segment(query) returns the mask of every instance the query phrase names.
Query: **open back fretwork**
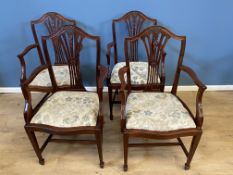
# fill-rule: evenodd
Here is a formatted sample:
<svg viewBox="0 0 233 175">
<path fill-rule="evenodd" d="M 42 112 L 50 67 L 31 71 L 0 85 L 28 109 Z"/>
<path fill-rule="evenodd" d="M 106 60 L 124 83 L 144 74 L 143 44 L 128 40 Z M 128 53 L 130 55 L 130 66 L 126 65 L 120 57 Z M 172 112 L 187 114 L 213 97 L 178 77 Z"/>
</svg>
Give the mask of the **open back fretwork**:
<svg viewBox="0 0 233 175">
<path fill-rule="evenodd" d="M 39 44 L 38 35 L 38 34 L 36 31 L 36 26 L 39 25 L 44 25 L 47 30 L 48 34 L 46 35 L 52 35 L 54 34 L 65 25 L 76 25 L 76 21 L 71 19 L 66 18 L 59 14 L 55 12 L 49 12 L 45 14 L 42 17 L 37 20 L 31 21 L 31 26 L 33 34 L 34 39 L 36 44 Z M 55 51 L 55 64 L 65 64 L 64 59 L 58 56 L 60 54 Z M 40 47 L 38 52 L 39 52 L 41 63 L 45 63 L 44 62 Z M 55 43 L 53 43 L 54 47 L 55 48 L 56 48 Z"/>
<path fill-rule="evenodd" d="M 149 26 L 153 26 L 157 25 L 157 21 L 155 18 L 151 18 L 139 11 L 130 11 L 122 16 L 122 17 L 115 19 L 112 20 L 112 29 L 113 41 L 108 44 L 107 47 L 107 55 L 106 53 L 108 67 L 111 69 L 111 50 L 113 49 L 113 55 L 112 63 L 114 63 L 113 69 L 114 71 L 115 66 L 118 66 L 122 64 L 125 60 L 125 59 L 123 55 L 121 60 L 119 55 L 122 53 L 124 55 L 124 53 L 123 42 L 121 41 L 122 37 L 132 37 L 137 35 Z M 112 74 L 110 74 L 109 73 L 107 82 L 108 86 L 109 103 L 110 109 L 110 119 L 113 120 L 113 115 L 112 111 L 113 107 L 113 104 L 118 103 L 120 102 L 116 100 L 116 96 L 120 87 L 120 82 L 116 81 L 111 82 Z M 140 62 L 144 61 L 141 55 L 140 49 L 141 49 L 140 43 L 136 40 L 129 43 L 129 50 L 130 54 L 128 56 L 129 61 L 132 62 Z M 136 83 L 131 87 L 139 90 L 144 87 L 144 83 Z M 163 91 L 163 86 L 160 86 L 160 90 Z M 123 48 L 121 53 L 118 51 L 122 48 Z M 135 65 L 140 65 L 140 63 L 136 63 Z M 113 90 L 115 90 L 115 91 L 113 95 Z M 124 33 L 121 32 L 124 31 Z M 119 63 L 119 65 L 116 64 Z M 114 74 L 113 77 L 115 76 Z"/>
<path fill-rule="evenodd" d="M 128 36 L 132 37 L 135 36 L 141 32 L 146 27 L 145 24 L 148 23 L 155 25 L 157 24 L 157 20 L 146 16 L 142 13 L 138 11 L 132 11 L 130 12 L 129 12 L 120 18 L 118 19 L 113 20 L 112 26 L 113 28 L 113 40 L 115 44 L 114 46 L 115 56 L 115 63 L 118 62 L 117 44 L 116 33 L 116 23 L 120 23 L 120 22 L 125 24 L 127 30 Z M 130 60 L 133 61 L 138 61 L 138 41 L 137 41 L 130 43 L 130 53 L 131 51 L 130 57 L 131 55 Z"/>
<path fill-rule="evenodd" d="M 57 55 L 58 58 L 63 60 L 67 64 L 69 68 L 70 82 L 70 87 L 76 89 L 81 90 L 85 90 L 82 79 L 80 68 L 80 52 L 82 51 L 83 45 L 84 40 L 87 39 L 94 40 L 96 43 L 96 65 L 100 65 L 100 41 L 99 37 L 90 35 L 85 32 L 81 29 L 77 27 L 73 26 L 69 25 L 71 26 L 66 26 L 61 29 L 63 30 L 61 30 L 54 35 L 46 37 L 43 37 L 43 47 L 45 52 L 47 64 L 51 65 L 51 63 L 48 51 L 46 39 L 51 39 L 52 43 L 54 43 L 54 50 L 56 51 Z M 54 74 L 51 66 L 50 65 L 49 70 L 51 74 L 52 82 L 54 78 Z M 55 84 L 56 88 L 58 86 Z"/>
<path fill-rule="evenodd" d="M 146 52 L 148 64 L 148 73 L 147 84 L 145 88 L 145 90 L 156 90 L 158 89 L 161 82 L 165 80 L 164 62 L 165 56 L 165 51 L 164 49 L 167 43 L 167 42 L 170 38 L 170 36 L 165 33 L 162 33 L 160 29 L 161 27 L 153 27 L 153 26 L 146 29 L 138 35 L 134 37 L 130 37 L 126 38 L 125 43 L 125 49 L 126 65 L 129 66 L 129 62 L 133 60 L 129 59 L 131 58 L 130 53 L 131 55 L 130 47 L 130 43 L 134 43 L 137 42 L 142 41 L 144 47 Z M 128 84 L 130 81 L 130 71 L 128 71 Z"/>
</svg>

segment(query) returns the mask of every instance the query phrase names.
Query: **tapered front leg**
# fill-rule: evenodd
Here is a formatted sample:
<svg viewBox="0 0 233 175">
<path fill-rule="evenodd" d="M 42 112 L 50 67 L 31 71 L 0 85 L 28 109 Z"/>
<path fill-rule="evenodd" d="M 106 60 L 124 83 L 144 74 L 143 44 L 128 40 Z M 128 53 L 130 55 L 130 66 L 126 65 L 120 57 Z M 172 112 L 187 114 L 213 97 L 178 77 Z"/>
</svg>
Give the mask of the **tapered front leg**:
<svg viewBox="0 0 233 175">
<path fill-rule="evenodd" d="M 123 166 L 124 170 L 124 171 L 128 171 L 128 135 L 124 133 L 123 139 L 124 141 L 123 140 L 124 144 L 123 142 L 124 146 L 124 168 Z"/>
<path fill-rule="evenodd" d="M 113 104 L 112 93 L 112 88 L 109 84 L 108 86 L 108 90 L 109 102 L 110 116 L 110 120 L 113 120 L 113 110 L 112 112 L 113 108 Z M 109 83 L 110 85 L 110 82 Z"/>
<path fill-rule="evenodd" d="M 95 135 L 96 137 L 96 139 L 98 151 L 100 163 L 100 168 L 104 168 L 103 156 L 102 149 L 102 141 L 101 137 L 102 139 L 101 132 L 102 131 L 97 131 Z"/>
<path fill-rule="evenodd" d="M 196 136 L 193 136 L 193 138 L 191 144 L 189 153 L 187 159 L 187 163 L 186 161 L 185 165 L 184 169 L 186 170 L 190 169 L 190 164 L 194 155 L 195 152 L 199 143 L 202 133 Z"/>
<path fill-rule="evenodd" d="M 40 150 L 37 139 L 36 138 L 34 131 L 32 131 L 26 127 L 25 128 L 26 132 L 31 143 L 37 156 L 39 160 L 39 164 L 41 165 L 45 165 L 43 164 L 45 163 Z"/>
</svg>

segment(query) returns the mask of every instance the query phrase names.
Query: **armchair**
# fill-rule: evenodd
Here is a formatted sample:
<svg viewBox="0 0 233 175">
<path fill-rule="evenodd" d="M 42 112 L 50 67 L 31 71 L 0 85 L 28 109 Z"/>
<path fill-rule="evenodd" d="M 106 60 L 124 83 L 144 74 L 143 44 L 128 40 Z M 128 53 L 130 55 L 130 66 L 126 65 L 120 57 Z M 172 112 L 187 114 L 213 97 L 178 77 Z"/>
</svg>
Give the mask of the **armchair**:
<svg viewBox="0 0 233 175">
<path fill-rule="evenodd" d="M 164 27 L 157 26 L 153 26 L 146 29 L 139 34 L 133 37 L 129 37 L 125 39 L 126 57 L 126 66 L 125 66 L 119 70 L 119 76 L 121 83 L 121 87 L 120 91 L 121 97 L 121 129 L 123 133 L 124 147 L 124 171 L 128 170 L 128 147 L 153 146 L 168 146 L 179 145 L 183 150 L 187 158 L 185 165 L 186 170 L 190 168 L 190 164 L 199 142 L 202 134 L 203 115 L 202 106 L 202 97 L 206 87 L 198 78 L 194 71 L 190 68 L 183 65 L 183 59 L 185 50 L 186 40 L 186 36 L 177 36 Z M 137 40 L 142 40 L 148 52 L 148 77 L 146 86 L 142 92 L 133 92 L 132 90 L 131 81 L 129 81 L 130 76 L 129 65 L 129 53 L 128 48 L 130 42 L 134 42 Z M 175 77 L 171 92 L 169 93 L 156 91 L 158 84 L 157 78 L 160 67 L 159 61 L 163 58 L 163 53 L 165 53 L 166 44 L 170 39 L 174 39 L 180 41 L 181 45 Z M 198 90 L 196 98 L 196 115 L 192 114 L 188 107 L 182 99 L 177 96 L 177 90 L 180 74 L 182 71 L 188 74 L 198 87 Z M 158 143 L 129 143 L 129 138 L 133 138 L 135 137 L 153 139 L 159 139 L 163 140 L 168 139 L 177 139 L 178 142 Z M 186 148 L 181 138 L 188 136 L 192 136 L 192 142 L 189 151 Z M 125 80 L 127 74 L 127 81 Z"/>
<path fill-rule="evenodd" d="M 42 39 L 43 48 L 45 53 L 46 64 L 51 77 L 51 79 L 53 90 L 50 94 L 45 97 L 33 108 L 30 95 L 24 95 L 25 101 L 24 115 L 25 121 L 25 129 L 41 165 L 44 165 L 44 160 L 42 156 L 43 151 L 49 142 L 59 142 L 63 141 L 68 142 L 74 142 L 86 144 L 97 144 L 100 162 L 100 167 L 103 168 L 104 166 L 102 148 L 103 126 L 104 121 L 103 114 L 103 92 L 102 94 L 103 86 L 103 82 L 107 75 L 108 69 L 100 64 L 100 38 L 97 36 L 92 36 L 81 29 L 74 26 L 70 25 L 62 27 L 59 31 L 52 35 L 48 36 L 43 36 Z M 90 40 L 94 42 L 96 46 L 96 74 L 97 92 L 88 92 L 84 87 L 80 70 L 81 65 L 80 60 L 84 58 L 80 54 L 84 45 L 86 40 Z M 55 81 L 55 76 L 47 46 L 48 40 L 56 44 L 53 45 L 55 50 L 59 48 L 60 52 L 68 68 L 70 84 L 65 86 L 61 85 Z M 79 135 L 81 134 L 85 135 L 90 134 L 95 136 L 95 140 L 82 140 L 60 139 L 53 138 L 56 135 L 60 135 L 64 136 L 71 135 Z M 47 133 L 48 137 L 40 148 L 34 132 L 40 132 Z M 22 78 L 25 72 L 21 72 Z"/>
</svg>

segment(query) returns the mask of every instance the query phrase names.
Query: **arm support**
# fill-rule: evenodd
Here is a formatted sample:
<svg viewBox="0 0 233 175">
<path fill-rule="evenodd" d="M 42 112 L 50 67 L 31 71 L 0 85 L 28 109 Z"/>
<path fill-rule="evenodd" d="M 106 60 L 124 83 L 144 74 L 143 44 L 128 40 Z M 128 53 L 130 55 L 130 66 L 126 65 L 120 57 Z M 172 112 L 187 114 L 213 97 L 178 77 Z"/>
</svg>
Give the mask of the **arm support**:
<svg viewBox="0 0 233 175">
<path fill-rule="evenodd" d="M 39 45 L 37 44 L 32 44 L 28 46 L 27 46 L 22 53 L 18 55 L 19 61 L 20 61 L 21 69 L 21 76 L 20 78 L 21 88 L 25 101 L 24 114 L 24 118 L 26 123 L 29 123 L 32 117 L 34 110 L 32 107 L 31 98 L 31 94 L 29 90 L 28 89 L 28 85 L 39 72 L 43 69 L 47 67 L 48 66 L 44 65 L 43 64 L 36 68 L 28 78 L 26 76 L 26 65 L 25 61 L 24 56 L 28 54 L 31 50 L 36 48 L 37 50 L 39 49 Z M 47 95 L 46 96 L 47 98 Z"/>
<path fill-rule="evenodd" d="M 40 47 L 37 45 L 39 44 L 32 44 L 28 46 L 27 46 L 22 53 L 18 55 L 18 58 L 20 62 L 21 68 L 21 75 L 20 79 L 21 83 L 25 81 L 26 79 L 26 66 L 24 58 L 25 55 L 29 53 L 32 49 Z"/>
<path fill-rule="evenodd" d="M 121 108 L 121 129 L 122 133 L 124 129 L 125 129 L 126 125 L 125 110 L 126 102 L 127 98 L 126 100 L 125 89 L 127 84 L 126 84 L 125 80 L 125 76 L 124 76 L 128 71 L 128 67 L 125 66 L 121 68 L 118 73 L 121 84 L 120 91 Z"/>
<path fill-rule="evenodd" d="M 196 98 L 196 113 L 195 122 L 196 120 L 197 127 L 201 128 L 203 123 L 203 118 L 202 101 L 202 97 L 204 92 L 207 88 L 199 79 L 194 71 L 190 68 L 186 66 L 182 66 L 184 65 L 180 66 L 180 70 L 186 72 L 192 79 L 194 83 L 198 86 L 198 90 Z"/>
<path fill-rule="evenodd" d="M 33 44 L 28 46 L 27 46 L 22 53 L 18 55 L 18 59 L 19 59 L 21 67 L 21 73 L 20 80 L 22 92 L 25 99 L 24 115 L 24 119 L 26 123 L 29 123 L 31 119 L 33 108 L 32 110 L 31 98 L 31 94 L 30 94 L 25 86 L 25 82 L 27 78 L 26 75 L 26 64 L 24 58 L 25 55 L 29 53 L 32 49 L 37 48 L 38 50 L 38 44 Z"/>
<path fill-rule="evenodd" d="M 22 53 L 18 55 L 18 58 L 20 62 L 21 70 L 21 74 L 20 78 L 21 86 L 24 85 L 26 85 L 27 86 L 36 76 L 40 71 L 48 67 L 46 64 L 42 64 L 33 70 L 33 71 L 29 77 L 26 77 L 26 65 L 25 61 L 24 56 L 28 54 L 31 50 L 36 48 L 37 50 L 39 49 L 39 45 L 37 44 L 34 44 L 27 46 Z"/>
</svg>

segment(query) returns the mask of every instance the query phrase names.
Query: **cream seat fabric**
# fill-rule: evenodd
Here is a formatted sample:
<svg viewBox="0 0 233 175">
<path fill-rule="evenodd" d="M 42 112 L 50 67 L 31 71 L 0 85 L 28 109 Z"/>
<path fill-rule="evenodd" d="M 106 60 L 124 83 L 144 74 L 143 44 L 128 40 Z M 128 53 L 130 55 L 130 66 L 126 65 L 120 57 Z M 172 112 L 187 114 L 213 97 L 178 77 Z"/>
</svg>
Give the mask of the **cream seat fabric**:
<svg viewBox="0 0 233 175">
<path fill-rule="evenodd" d="M 70 85 L 70 79 L 69 70 L 68 66 L 53 66 L 53 69 L 56 81 L 58 86 L 66 85 Z M 50 87 L 52 86 L 51 80 L 49 74 L 48 69 L 45 69 L 39 73 L 29 85 L 30 86 Z"/>
<path fill-rule="evenodd" d="M 147 83 L 148 71 L 148 63 L 146 62 L 130 62 L 130 68 L 131 80 L 131 84 L 136 85 L 141 84 L 145 84 Z M 118 75 L 119 69 L 125 66 L 127 64 L 124 62 L 118 62 L 113 68 L 110 81 L 112 83 L 120 84 L 119 76 Z M 158 82 L 160 82 L 159 80 L 158 78 Z M 126 79 L 126 74 L 125 77 Z"/>
<path fill-rule="evenodd" d="M 137 93 L 131 93 L 128 97 L 126 107 L 126 115 L 127 119 L 126 128 L 129 129 L 138 129 L 154 131 L 171 131 L 180 129 L 193 128 L 197 128 L 192 118 L 186 108 L 184 108 L 182 104 L 175 96 L 170 93 L 139 92 Z"/>
<path fill-rule="evenodd" d="M 65 127 L 63 128 L 69 127 L 90 126 L 94 126 L 96 125 L 99 107 L 99 99 L 97 93 L 90 92 L 70 91 L 58 91 L 51 96 L 44 104 L 34 116 L 31 121 L 31 123 L 39 124 L 43 124 L 58 127 Z"/>
</svg>

